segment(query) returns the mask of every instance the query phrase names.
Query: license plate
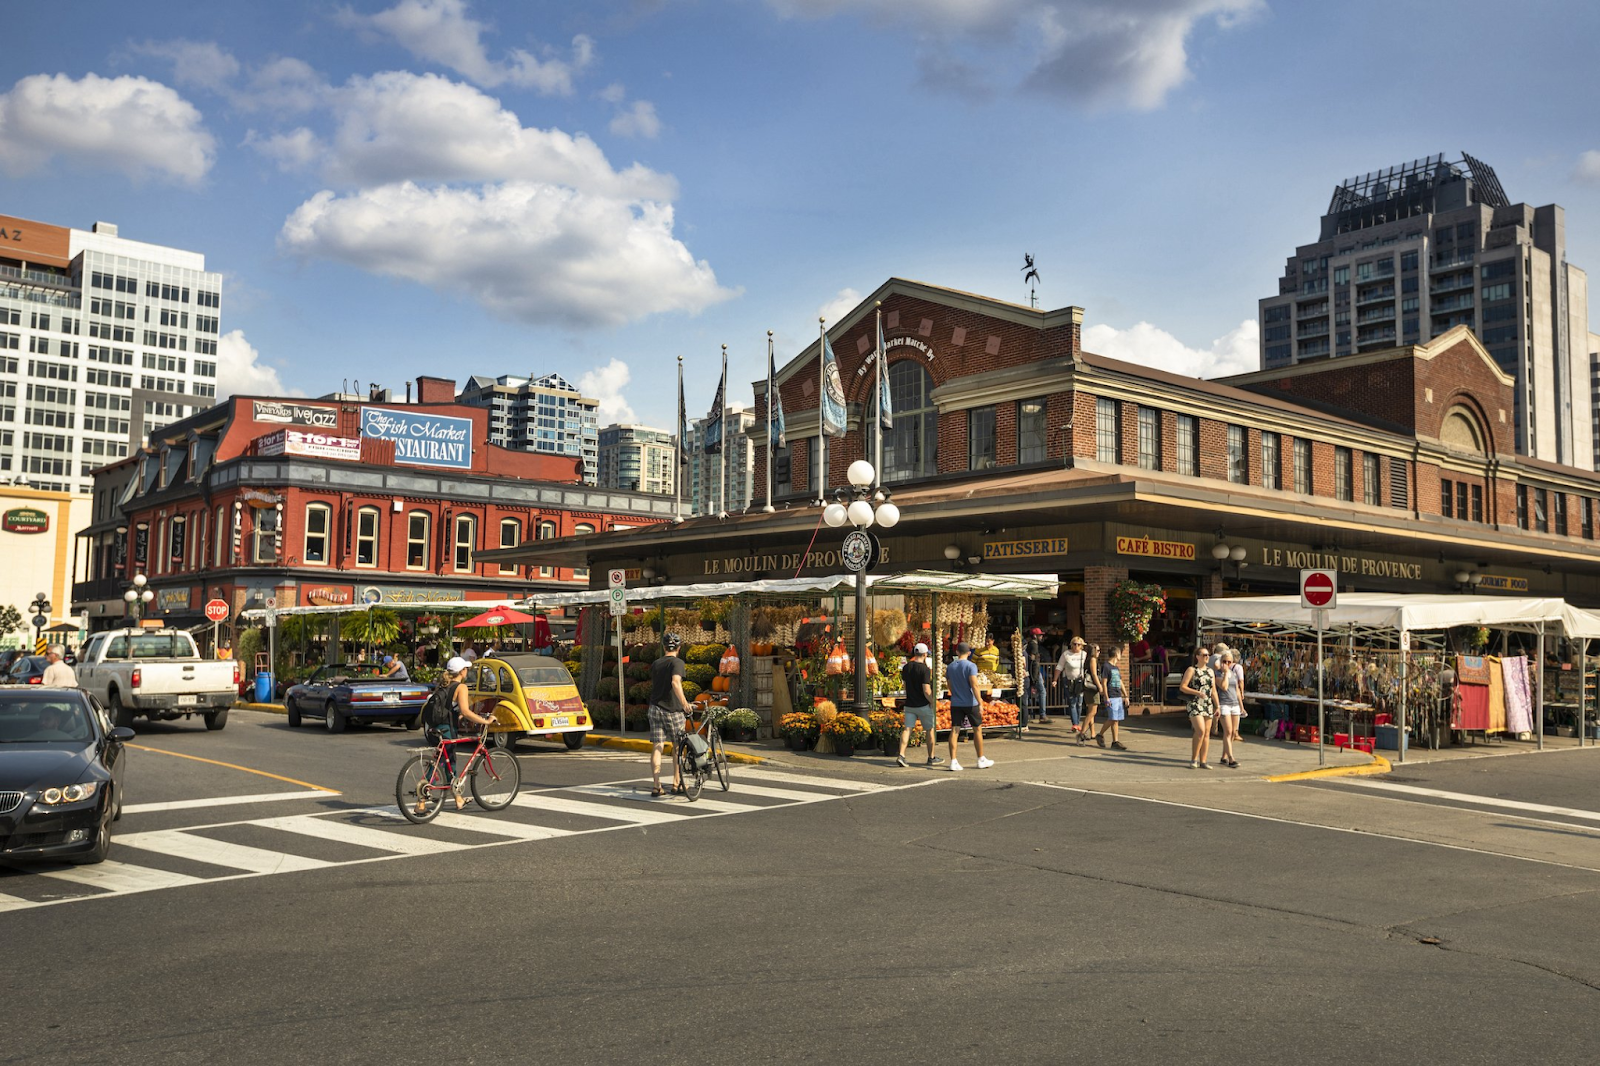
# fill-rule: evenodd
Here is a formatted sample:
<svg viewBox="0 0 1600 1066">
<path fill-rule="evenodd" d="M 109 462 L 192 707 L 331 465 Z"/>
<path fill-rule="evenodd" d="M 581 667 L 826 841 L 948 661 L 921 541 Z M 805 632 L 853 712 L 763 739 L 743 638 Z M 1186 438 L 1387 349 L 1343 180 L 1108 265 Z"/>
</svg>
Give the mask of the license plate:
<svg viewBox="0 0 1600 1066">
<path fill-rule="evenodd" d="M 383 693 L 383 701 L 387 703 L 399 703 L 399 693 L 394 692 Z"/>
<path fill-rule="evenodd" d="M 179 695 L 177 698 L 177 704 L 181 706 L 196 704 L 198 698 L 194 695 Z"/>
<path fill-rule="evenodd" d="M 551 719 L 550 723 L 552 727 L 565 727 L 571 724 L 570 716 L 559 716 Z"/>
</svg>

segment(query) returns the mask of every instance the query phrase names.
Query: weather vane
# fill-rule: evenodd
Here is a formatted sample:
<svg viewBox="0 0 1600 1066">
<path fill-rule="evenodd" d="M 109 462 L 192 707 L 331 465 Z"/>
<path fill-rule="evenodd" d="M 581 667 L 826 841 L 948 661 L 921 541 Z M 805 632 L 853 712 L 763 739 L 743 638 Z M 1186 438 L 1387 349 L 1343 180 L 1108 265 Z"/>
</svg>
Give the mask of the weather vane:
<svg viewBox="0 0 1600 1066">
<path fill-rule="evenodd" d="M 1029 253 L 1024 253 L 1025 264 L 1023 268 L 1024 274 L 1024 282 L 1029 285 L 1030 295 L 1030 306 L 1037 309 L 1036 287 L 1040 280 L 1040 276 L 1035 266 L 1034 257 Z"/>
</svg>

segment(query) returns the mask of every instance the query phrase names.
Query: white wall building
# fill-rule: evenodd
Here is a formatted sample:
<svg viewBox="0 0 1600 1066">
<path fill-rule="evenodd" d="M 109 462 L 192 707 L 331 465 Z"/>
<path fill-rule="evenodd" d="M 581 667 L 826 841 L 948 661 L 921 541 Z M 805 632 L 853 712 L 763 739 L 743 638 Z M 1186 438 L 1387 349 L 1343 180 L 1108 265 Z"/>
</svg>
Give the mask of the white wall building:
<svg viewBox="0 0 1600 1066">
<path fill-rule="evenodd" d="M 489 442 L 505 447 L 582 459 L 584 483 L 597 484 L 598 466 L 598 400 L 583 396 L 577 388 L 556 373 L 534 378 L 512 375 L 493 377 L 473 375 L 457 397 L 457 402 L 486 408 L 490 411 Z"/>
<path fill-rule="evenodd" d="M 687 446 L 686 501 L 691 515 L 716 514 L 721 512 L 736 513 L 747 509 L 751 501 L 754 463 L 754 445 L 751 436 L 755 421 L 754 413 L 735 403 L 729 403 L 726 410 L 724 447 L 720 453 L 704 453 L 705 430 L 714 420 L 702 418 L 692 422 Z M 727 506 L 724 506 L 724 457 L 727 461 Z"/>
</svg>

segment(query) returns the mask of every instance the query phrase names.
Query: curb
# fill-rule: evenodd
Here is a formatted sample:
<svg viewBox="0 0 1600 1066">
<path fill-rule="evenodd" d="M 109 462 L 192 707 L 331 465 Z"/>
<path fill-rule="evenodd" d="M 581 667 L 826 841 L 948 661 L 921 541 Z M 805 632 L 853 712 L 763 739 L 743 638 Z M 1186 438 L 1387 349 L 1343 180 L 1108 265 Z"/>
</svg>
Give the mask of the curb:
<svg viewBox="0 0 1600 1066">
<path fill-rule="evenodd" d="M 246 702 L 237 702 L 232 706 L 236 709 L 243 709 L 285 715 L 287 714 L 285 706 L 281 704 Z"/>
<path fill-rule="evenodd" d="M 652 743 L 646 740 L 590 733 L 586 739 L 588 744 L 601 747 L 620 748 L 649 754 L 652 750 Z M 767 758 L 728 750 L 728 760 L 732 763 L 757 765 L 767 763 Z M 674 750 L 670 741 L 664 745 L 664 753 L 669 754 Z"/>
<path fill-rule="evenodd" d="M 1392 764 L 1384 757 L 1372 753 L 1372 764 L 1342 767 L 1328 767 L 1287 774 L 1269 776 L 1264 779 L 1269 782 L 1278 783 L 1327 778 L 1383 774 L 1392 771 Z"/>
</svg>

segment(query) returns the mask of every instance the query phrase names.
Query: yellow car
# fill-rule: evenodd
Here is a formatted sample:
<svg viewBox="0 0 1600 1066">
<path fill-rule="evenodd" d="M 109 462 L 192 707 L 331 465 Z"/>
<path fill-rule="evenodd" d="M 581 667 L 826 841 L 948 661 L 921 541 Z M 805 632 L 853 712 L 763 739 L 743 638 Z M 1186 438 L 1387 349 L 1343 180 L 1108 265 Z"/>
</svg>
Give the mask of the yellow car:
<svg viewBox="0 0 1600 1066">
<path fill-rule="evenodd" d="M 573 679 L 562 660 L 536 654 L 505 654 L 477 659 L 466 675 L 473 710 L 481 715 L 494 715 L 491 738 L 497 747 L 508 748 L 524 736 L 553 737 L 559 735 L 570 751 L 580 749 L 593 725 Z"/>
</svg>

